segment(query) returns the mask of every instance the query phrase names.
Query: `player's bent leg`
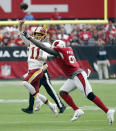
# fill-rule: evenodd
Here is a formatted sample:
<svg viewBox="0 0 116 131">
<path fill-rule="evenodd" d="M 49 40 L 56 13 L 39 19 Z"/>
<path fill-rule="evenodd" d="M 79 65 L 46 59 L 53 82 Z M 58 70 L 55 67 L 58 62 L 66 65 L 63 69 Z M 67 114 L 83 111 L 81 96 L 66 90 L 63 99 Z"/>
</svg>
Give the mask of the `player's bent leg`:
<svg viewBox="0 0 116 131">
<path fill-rule="evenodd" d="M 37 93 L 35 89 L 31 84 L 26 81 L 23 81 L 23 84 L 29 91 L 33 96 L 35 98 L 36 106 L 38 106 L 40 108 L 42 104 L 42 102 L 39 98 Z"/>
<path fill-rule="evenodd" d="M 88 99 L 92 101 L 94 100 L 96 96 L 95 95 L 93 92 L 90 92 L 87 96 Z"/>
<path fill-rule="evenodd" d="M 107 108 L 98 96 L 94 96 L 96 95 L 92 92 L 90 92 L 87 96 L 87 98 L 93 102 L 106 113 L 107 113 L 109 109 Z"/>
<path fill-rule="evenodd" d="M 60 94 L 60 95 L 69 106 L 73 108 L 74 111 L 78 109 L 78 108 L 74 102 L 71 96 L 65 91 L 62 91 L 61 89 Z"/>
<path fill-rule="evenodd" d="M 38 105 L 34 107 L 38 110 L 38 108 L 40 109 L 41 108 L 43 104 L 47 104 L 54 114 L 56 117 L 58 114 L 57 108 L 56 104 L 51 103 L 45 96 L 39 93 L 38 92 L 38 96 L 41 100 L 42 102 L 41 106 L 39 103 L 39 108 Z"/>
<path fill-rule="evenodd" d="M 33 96 L 35 99 L 35 107 L 38 107 L 39 111 L 41 107 L 42 107 L 43 103 L 39 97 L 37 92 L 36 94 L 33 95 Z"/>
<path fill-rule="evenodd" d="M 107 117 L 109 121 L 109 122 L 111 125 L 114 121 L 114 116 L 115 110 L 111 109 L 108 109 L 104 104 L 99 97 L 95 96 L 93 92 L 90 92 L 87 97 L 88 99 L 92 101 L 100 108 L 106 113 L 107 113 Z"/>
<path fill-rule="evenodd" d="M 34 87 L 29 83 L 26 81 L 21 82 L 23 83 L 23 84 L 28 90 L 32 95 L 36 93 L 36 91 Z"/>
<path fill-rule="evenodd" d="M 45 96 L 39 93 L 38 94 L 39 99 L 40 98 L 42 102 L 41 106 L 37 106 L 39 105 L 35 106 L 35 111 L 40 110 L 40 109 L 42 106 L 42 105 L 46 103 L 47 99 Z"/>
</svg>

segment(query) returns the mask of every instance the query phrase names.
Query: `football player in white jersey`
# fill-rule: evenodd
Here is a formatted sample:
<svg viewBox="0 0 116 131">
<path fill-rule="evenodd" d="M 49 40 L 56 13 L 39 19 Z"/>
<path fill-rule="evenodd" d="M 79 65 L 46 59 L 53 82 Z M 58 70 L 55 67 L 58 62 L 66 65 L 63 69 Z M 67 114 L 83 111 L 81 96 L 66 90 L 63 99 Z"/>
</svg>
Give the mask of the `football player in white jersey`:
<svg viewBox="0 0 116 131">
<path fill-rule="evenodd" d="M 36 107 L 41 108 L 41 107 L 43 104 L 43 103 L 47 104 L 54 113 L 56 117 L 58 114 L 56 104 L 51 103 L 45 96 L 37 92 L 39 92 L 40 83 L 40 79 L 41 79 L 43 75 L 43 71 L 47 68 L 47 65 L 42 66 L 44 65 L 42 64 L 44 64 L 46 59 L 47 59 L 47 54 L 42 50 L 26 39 L 25 38 L 22 34 L 22 33 L 24 30 L 24 21 L 20 21 L 19 24 L 19 30 L 21 39 L 24 41 L 25 45 L 27 45 L 29 49 L 28 58 L 28 73 L 24 76 L 23 85 L 28 89 L 31 94 L 35 98 L 36 106 Z M 39 40 L 37 41 L 41 41 L 45 39 L 47 34 L 45 29 L 42 27 L 37 27 L 33 35 L 34 39 Z M 42 32 L 40 33 L 37 32 Z"/>
</svg>

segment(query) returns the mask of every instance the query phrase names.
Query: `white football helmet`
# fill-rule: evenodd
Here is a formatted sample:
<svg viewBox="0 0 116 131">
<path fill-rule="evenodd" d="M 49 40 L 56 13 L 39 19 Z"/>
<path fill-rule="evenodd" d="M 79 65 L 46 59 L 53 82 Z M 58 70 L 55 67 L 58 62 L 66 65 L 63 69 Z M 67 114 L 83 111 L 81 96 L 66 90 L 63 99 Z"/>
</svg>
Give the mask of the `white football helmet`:
<svg viewBox="0 0 116 131">
<path fill-rule="evenodd" d="M 52 49 L 53 48 L 57 46 L 58 46 L 62 48 L 66 47 L 66 45 L 64 41 L 60 40 L 55 40 L 52 45 Z"/>
<path fill-rule="evenodd" d="M 44 40 L 46 37 L 47 33 L 46 29 L 45 29 L 42 27 L 37 27 L 33 33 L 34 38 L 38 40 Z"/>
</svg>

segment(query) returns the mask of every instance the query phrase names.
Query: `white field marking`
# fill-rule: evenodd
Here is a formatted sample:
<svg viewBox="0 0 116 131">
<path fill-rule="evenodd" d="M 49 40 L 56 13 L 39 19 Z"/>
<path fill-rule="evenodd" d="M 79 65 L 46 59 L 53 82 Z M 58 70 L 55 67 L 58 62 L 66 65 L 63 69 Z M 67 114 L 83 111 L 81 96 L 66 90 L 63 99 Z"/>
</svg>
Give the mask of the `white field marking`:
<svg viewBox="0 0 116 131">
<path fill-rule="evenodd" d="M 79 107 L 80 109 L 85 110 L 102 110 L 96 106 L 86 106 L 86 105 L 82 107 Z M 116 107 L 108 107 L 111 109 L 115 109 L 116 111 Z M 70 109 L 72 108 L 68 106 L 66 109 Z"/>
<path fill-rule="evenodd" d="M 28 101 L 28 99 L 0 99 L 0 103 L 27 103 Z M 79 107 L 83 110 L 99 110 L 101 109 L 96 106 L 86 106 L 86 105 L 82 107 Z M 112 107 L 109 109 L 115 109 L 116 111 L 116 107 Z M 70 109 L 72 108 L 68 106 L 66 109 Z"/>
<path fill-rule="evenodd" d="M 4 99 L 0 99 L 0 103 L 24 103 L 29 101 L 26 99 L 10 99 L 6 100 Z"/>
<path fill-rule="evenodd" d="M 8 80 L 2 81 L 1 79 L 0 84 L 0 86 L 9 85 L 17 85 L 22 86 L 22 80 Z M 116 80 L 89 80 L 90 83 L 103 84 L 116 84 Z M 53 85 L 64 84 L 64 82 L 67 80 L 51 80 L 51 81 Z"/>
</svg>

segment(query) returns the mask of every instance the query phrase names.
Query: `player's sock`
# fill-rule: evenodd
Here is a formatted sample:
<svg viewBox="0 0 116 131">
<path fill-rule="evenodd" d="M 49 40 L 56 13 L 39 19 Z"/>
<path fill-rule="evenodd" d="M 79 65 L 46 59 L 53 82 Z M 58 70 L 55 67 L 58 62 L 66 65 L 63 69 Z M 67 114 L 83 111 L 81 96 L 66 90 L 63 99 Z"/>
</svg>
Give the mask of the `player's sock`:
<svg viewBox="0 0 116 131">
<path fill-rule="evenodd" d="M 67 104 L 73 108 L 73 110 L 75 110 L 79 109 L 75 104 L 72 98 L 69 94 L 65 93 L 62 93 L 60 94 L 61 96 Z"/>
<path fill-rule="evenodd" d="M 43 103 L 39 97 L 38 98 L 38 93 L 34 94 L 33 96 L 35 99 L 36 104 L 35 107 L 38 108 L 39 111 L 41 107 L 42 107 Z"/>
<path fill-rule="evenodd" d="M 39 98 L 37 93 L 36 92 L 33 96 L 36 102 Z"/>
<path fill-rule="evenodd" d="M 56 104 L 51 103 L 47 98 L 47 100 L 45 104 L 47 104 L 54 114 L 56 117 L 58 114 L 57 108 Z"/>
<path fill-rule="evenodd" d="M 45 102 L 46 104 L 47 98 L 45 96 L 39 93 L 38 92 L 38 96 L 44 104 Z"/>
<path fill-rule="evenodd" d="M 52 107 L 52 103 L 47 99 L 45 103 L 46 104 L 50 107 Z"/>
<path fill-rule="evenodd" d="M 102 109 L 106 114 L 109 109 L 104 105 L 104 104 L 99 97 L 96 96 L 93 101 L 96 105 Z"/>
</svg>

